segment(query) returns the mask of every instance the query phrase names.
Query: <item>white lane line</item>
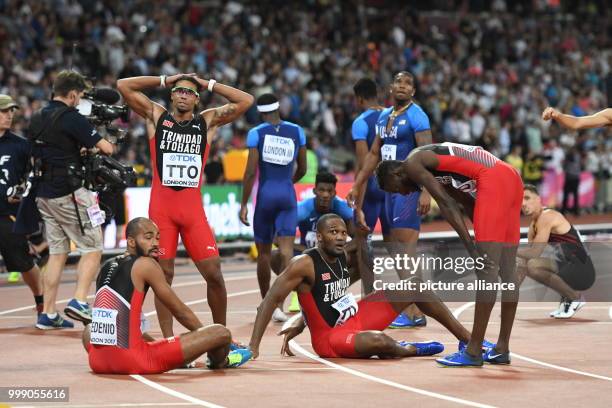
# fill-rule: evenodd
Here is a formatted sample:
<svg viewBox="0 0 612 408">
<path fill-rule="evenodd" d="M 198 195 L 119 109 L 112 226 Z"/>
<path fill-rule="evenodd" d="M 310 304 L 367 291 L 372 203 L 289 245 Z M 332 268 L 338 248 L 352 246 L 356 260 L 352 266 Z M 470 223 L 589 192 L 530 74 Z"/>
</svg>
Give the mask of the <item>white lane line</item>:
<svg viewBox="0 0 612 408">
<path fill-rule="evenodd" d="M 576 370 L 569 368 L 552 364 L 525 356 L 511 352 L 511 357 L 530 362 L 534 364 L 541 365 L 550 368 L 579 375 L 585 376 L 598 379 L 612 382 L 612 378 L 588 372 Z M 452 314 L 458 319 L 462 312 L 463 312 L 476 303 L 474 302 L 469 302 L 459 307 Z"/>
<path fill-rule="evenodd" d="M 610 306 L 609 311 L 609 316 L 611 320 L 612 318 L 612 306 Z"/>
<path fill-rule="evenodd" d="M 384 379 L 373 376 L 354 369 L 349 368 L 332 362 L 319 357 L 308 351 L 303 348 L 292 339 L 289 344 L 290 344 L 292 348 L 301 354 L 313 360 L 333 368 L 358 377 L 392 387 L 411 392 L 430 397 L 473 407 L 490 408 L 494 406 L 479 403 L 429 391 L 413 387 L 408 386 Z M 293 323 L 293 322 L 302 315 L 298 314 L 289 319 L 283 326 L 284 329 Z"/>
<path fill-rule="evenodd" d="M 278 371 L 287 372 L 292 372 L 315 371 L 322 371 L 335 370 L 335 368 L 327 367 L 308 367 L 304 368 L 243 368 L 243 371 L 251 372 L 255 371 L 270 372 Z M 170 373 L 177 372 L 188 372 L 209 373 L 212 375 L 216 374 L 214 370 L 211 370 L 207 368 L 187 368 L 183 369 L 179 369 L 171 370 Z"/>
<path fill-rule="evenodd" d="M 191 403 L 199 406 L 203 406 L 211 408 L 223 408 L 223 406 L 218 405 L 202 400 L 196 398 L 186 394 L 177 391 L 162 385 L 143 377 L 139 375 L 131 375 L 131 377 L 150 387 L 169 395 L 187 401 Z"/>
<path fill-rule="evenodd" d="M 200 284 L 206 284 L 203 278 L 196 281 L 191 281 L 175 284 L 171 286 L 174 288 L 190 286 Z M 29 305 L 27 306 L 21 307 L 4 311 L 0 311 L 0 315 L 3 315 L 26 310 L 34 309 L 34 305 Z M 226 278 L 225 281 L 233 281 L 246 280 L 255 278 L 254 274 L 253 275 L 246 276 L 234 277 Z M 61 304 L 69 302 L 73 298 L 67 298 L 56 301 L 56 304 Z M 90 295 L 86 298 L 91 299 L 95 297 L 95 295 Z"/>
<path fill-rule="evenodd" d="M 191 402 L 195 404 L 210 407 L 221 407 L 216 405 L 179 392 L 138 375 L 130 375 L 131 377 L 144 384 L 157 390 L 180 399 Z M 252 290 L 244 291 L 228 294 L 227 298 L 235 297 L 255 293 L 260 293 L 259 289 Z M 207 301 L 207 297 L 203 299 L 187 302 L 184 305 L 192 305 L 202 303 Z M 157 314 L 156 310 L 145 314 L 148 317 Z"/>
</svg>

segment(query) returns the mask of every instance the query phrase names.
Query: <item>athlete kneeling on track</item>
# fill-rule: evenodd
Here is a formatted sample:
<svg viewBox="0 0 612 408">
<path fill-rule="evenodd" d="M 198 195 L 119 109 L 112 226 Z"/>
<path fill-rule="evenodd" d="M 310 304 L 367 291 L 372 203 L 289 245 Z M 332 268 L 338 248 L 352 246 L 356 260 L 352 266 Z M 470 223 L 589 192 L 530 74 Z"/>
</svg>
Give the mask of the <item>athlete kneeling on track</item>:
<svg viewBox="0 0 612 408">
<path fill-rule="evenodd" d="M 307 322 L 311 335 L 312 346 L 318 355 L 325 358 L 368 358 L 375 355 L 381 358 L 400 358 L 414 356 L 434 355 L 444 350 L 443 345 L 437 342 L 416 343 L 398 342 L 382 332 L 401 311 L 414 302 L 410 300 L 394 302 L 389 301 L 390 293 L 384 291 L 374 292 L 358 302 L 347 289 L 360 275 L 360 265 L 353 253 L 349 258 L 345 251 L 347 232 L 345 222 L 337 214 L 325 214 L 317 222 L 317 246 L 292 259 L 289 265 L 276 280 L 259 307 L 249 346 L 254 358 L 258 356 L 260 343 L 276 304 L 292 290 L 297 290 L 303 316 L 281 332 L 285 337 L 281 352 L 292 356 L 287 343 L 303 331 Z M 415 303 L 428 315 L 439 321 L 461 341 L 469 342 L 469 332 L 455 319 L 447 308 L 430 292 L 421 292 L 420 296 L 427 301 Z M 410 299 L 415 294 L 406 290 L 402 299 Z"/>
<path fill-rule="evenodd" d="M 251 355 L 247 349 L 230 350 L 232 338 L 229 330 L 221 324 L 215 324 L 204 327 L 198 318 L 177 296 L 165 279 L 163 271 L 156 260 L 159 250 L 159 228 L 148 218 L 136 218 L 129 222 L 126 229 L 127 253 L 109 260 L 102 267 L 97 279 L 96 292 L 92 315 L 92 322 L 83 332 L 83 344 L 89 354 L 89 363 L 92 370 L 100 374 L 149 374 L 165 372 L 188 364 L 203 354 L 208 352 L 208 367 L 213 368 L 231 368 L 240 366 L 250 359 Z M 174 316 L 174 317 L 191 332 L 157 341 L 141 329 L 142 304 L 149 287 Z"/>
</svg>

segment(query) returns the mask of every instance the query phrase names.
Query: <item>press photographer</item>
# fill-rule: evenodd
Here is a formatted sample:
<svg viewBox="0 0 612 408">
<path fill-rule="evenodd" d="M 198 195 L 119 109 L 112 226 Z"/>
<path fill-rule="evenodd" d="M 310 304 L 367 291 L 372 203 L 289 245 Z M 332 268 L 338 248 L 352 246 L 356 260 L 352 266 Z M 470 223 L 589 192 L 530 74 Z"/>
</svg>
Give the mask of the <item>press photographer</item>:
<svg viewBox="0 0 612 408">
<path fill-rule="evenodd" d="M 30 288 L 34 296 L 37 310 L 42 313 L 43 300 L 39 269 L 30 253 L 30 248 L 25 234 L 17 234 L 12 231 L 19 203 L 27 189 L 27 165 L 30 153 L 30 147 L 28 142 L 10 131 L 15 111 L 19 108 L 13 99 L 7 95 L 0 95 L 0 254 L 4 260 L 8 270 L 21 272 L 23 279 Z"/>
<path fill-rule="evenodd" d="M 104 223 L 104 214 L 100 209 L 94 193 L 90 189 L 94 183 L 86 178 L 88 172 L 102 161 L 90 155 L 83 157 L 83 150 L 95 148 L 101 153 L 108 156 L 113 153 L 113 145 L 101 137 L 92 123 L 76 109 L 87 88 L 86 78 L 74 71 L 60 71 L 53 84 L 53 98 L 47 106 L 32 116 L 29 132 L 32 148 L 36 189 L 36 204 L 45 225 L 50 254 L 47 269 L 44 275 L 44 312 L 39 316 L 37 327 L 41 329 L 70 328 L 74 324 L 62 318 L 56 311 L 55 305 L 59 281 L 70 250 L 70 241 L 74 242 L 81 255 L 77 268 L 77 283 L 74 296 L 63 311 L 70 317 L 88 324 L 91 320 L 91 310 L 86 300 L 87 294 L 99 268 L 103 246 L 100 224 Z"/>
</svg>

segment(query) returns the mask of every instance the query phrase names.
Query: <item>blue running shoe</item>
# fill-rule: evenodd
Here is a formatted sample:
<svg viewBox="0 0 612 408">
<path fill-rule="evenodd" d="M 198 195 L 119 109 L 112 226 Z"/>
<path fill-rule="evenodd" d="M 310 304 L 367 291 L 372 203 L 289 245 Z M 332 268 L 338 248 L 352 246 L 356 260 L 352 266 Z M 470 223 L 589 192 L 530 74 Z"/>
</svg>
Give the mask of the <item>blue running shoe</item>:
<svg viewBox="0 0 612 408">
<path fill-rule="evenodd" d="M 443 344 L 434 341 L 426 342 L 415 342 L 399 341 L 398 344 L 403 347 L 410 345 L 414 346 L 416 348 L 417 356 L 429 356 L 441 353 L 444 349 Z"/>
<path fill-rule="evenodd" d="M 494 347 L 487 350 L 483 353 L 483 360 L 485 363 L 503 365 L 507 365 L 511 363 L 510 354 L 509 352 L 503 353 L 498 353 Z"/>
<path fill-rule="evenodd" d="M 417 327 L 422 327 L 426 326 L 427 322 L 425 316 L 418 317 L 413 320 L 409 317 L 403 313 L 400 313 L 395 319 L 389 326 L 389 328 L 394 329 L 408 328 Z"/>
<path fill-rule="evenodd" d="M 36 328 L 43 330 L 59 329 L 68 328 L 73 328 L 74 324 L 71 321 L 65 320 L 59 314 L 53 319 L 49 318 L 48 314 L 42 313 L 38 317 Z"/>
<path fill-rule="evenodd" d="M 494 347 L 495 347 L 495 343 L 493 343 L 485 339 L 482 343 L 482 348 L 483 352 L 484 352 Z M 458 347 L 458 351 L 462 351 L 467 347 L 467 343 L 463 341 L 459 341 Z"/>
<path fill-rule="evenodd" d="M 248 349 L 248 346 L 235 342 L 231 342 L 229 347 L 230 351 L 234 351 L 242 349 Z"/>
<path fill-rule="evenodd" d="M 482 367 L 483 363 L 482 355 L 478 356 L 472 356 L 466 352 L 468 351 L 463 350 L 436 360 L 437 363 L 443 366 L 448 367 Z"/>
<path fill-rule="evenodd" d="M 231 351 L 228 355 L 227 360 L 228 362 L 226 368 L 236 368 L 244 364 L 251 359 L 252 355 L 251 351 L 248 349 L 236 349 L 238 350 Z"/>
<path fill-rule="evenodd" d="M 75 320 L 81 321 L 85 325 L 91 323 L 92 319 L 92 312 L 89 304 L 85 303 L 83 306 L 80 302 L 73 298 L 69 302 L 63 312 L 69 317 Z"/>
</svg>

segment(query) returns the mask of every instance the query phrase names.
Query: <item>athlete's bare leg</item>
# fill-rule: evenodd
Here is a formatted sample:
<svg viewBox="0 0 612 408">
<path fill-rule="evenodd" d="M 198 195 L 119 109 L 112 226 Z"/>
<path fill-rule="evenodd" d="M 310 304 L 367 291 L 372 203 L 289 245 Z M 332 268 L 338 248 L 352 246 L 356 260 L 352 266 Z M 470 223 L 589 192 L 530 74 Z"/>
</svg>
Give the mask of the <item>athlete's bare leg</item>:
<svg viewBox="0 0 612 408">
<path fill-rule="evenodd" d="M 271 272 L 271 257 L 272 243 L 256 243 L 258 253 L 257 264 L 257 277 L 261 295 L 263 300 L 270 286 Z"/>
<path fill-rule="evenodd" d="M 518 304 L 519 296 L 519 288 L 518 279 L 516 271 L 516 255 L 518 246 L 505 246 L 502 250 L 502 255 L 500 261 L 500 274 L 501 280 L 505 283 L 513 283 L 516 290 L 506 290 L 502 291 L 501 302 L 501 322 L 499 336 L 495 348 L 498 353 L 504 353 L 509 351 L 509 342 L 512 329 Z"/>
<path fill-rule="evenodd" d="M 395 242 L 405 244 L 406 248 L 410 251 L 409 255 L 413 255 L 419 235 L 419 231 L 411 228 L 392 228 L 390 232 L 392 242 Z M 413 320 L 424 315 L 414 303 L 406 308 L 403 313 Z M 410 274 L 411 271 L 398 270 L 398 274 L 400 275 L 400 279 L 407 279 L 415 275 Z"/>
<path fill-rule="evenodd" d="M 416 355 L 416 348 L 410 345 L 405 347 L 401 346 L 392 338 L 380 331 L 364 331 L 355 335 L 355 350 L 361 357 L 366 358 L 373 356 L 378 356 L 382 359 L 411 357 Z"/>
<path fill-rule="evenodd" d="M 35 264 L 31 269 L 27 271 L 22 273 L 23 280 L 28 286 L 32 292 L 34 296 L 44 295 L 43 294 L 41 278 L 41 273 L 39 267 Z"/>
<path fill-rule="evenodd" d="M 232 339 L 230 331 L 225 327 L 219 324 L 214 324 L 199 329 L 199 330 L 180 335 L 181 346 L 184 358 L 184 363 L 187 364 L 193 361 L 205 353 L 208 353 L 208 357 L 212 368 L 221 368 L 225 365 L 230 345 Z"/>
<path fill-rule="evenodd" d="M 538 282 L 546 286 L 551 288 L 563 296 L 573 300 L 580 298 L 580 293 L 571 288 L 556 272 L 555 270 L 551 269 L 550 264 L 554 262 L 549 259 L 530 259 L 527 263 L 527 275 Z"/>
<path fill-rule="evenodd" d="M 163 335 L 165 338 L 173 336 L 173 318 L 172 314 L 161 301 L 160 302 L 156 295 L 155 300 L 155 307 L 157 312 L 159 324 Z M 174 264 L 175 258 L 169 259 L 159 259 L 158 262 L 164 272 L 164 274 L 169 285 L 171 285 L 174 277 Z"/>
<path fill-rule="evenodd" d="M 227 297 L 227 293 L 222 273 L 221 274 L 220 258 L 217 256 L 194 262 L 195 264 L 201 274 L 204 278 L 207 284 L 207 295 L 208 303 L 212 313 L 213 322 L 226 326 Z"/>
</svg>

